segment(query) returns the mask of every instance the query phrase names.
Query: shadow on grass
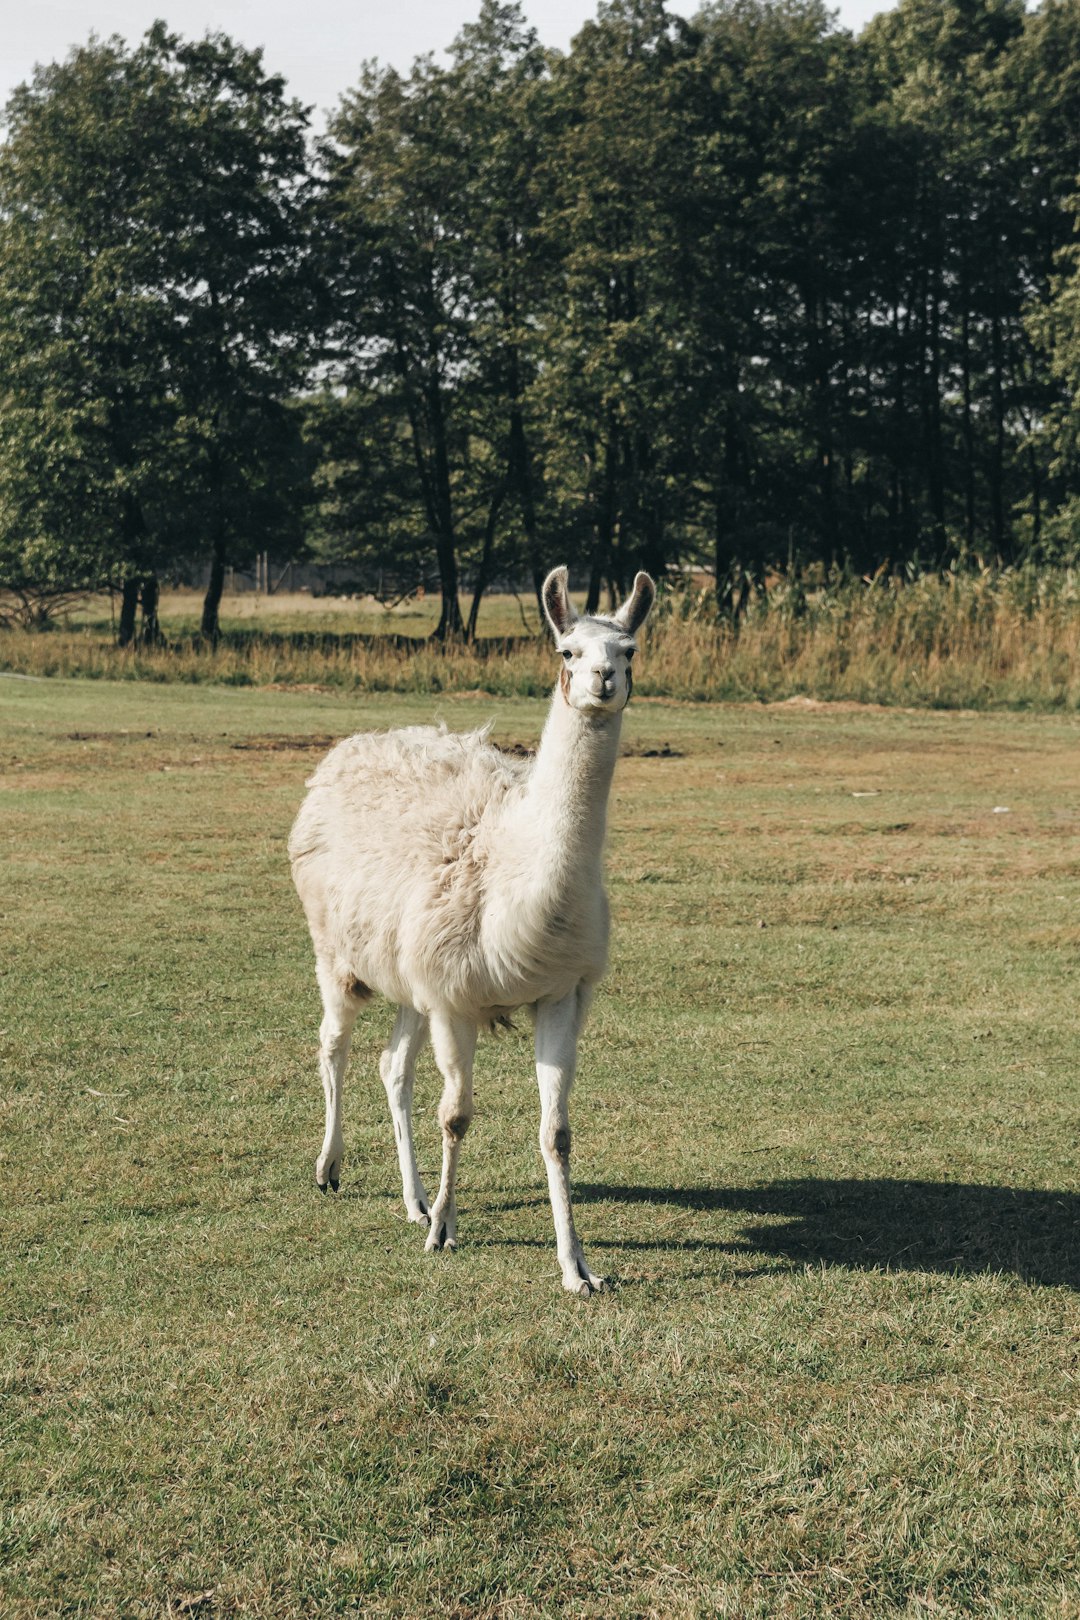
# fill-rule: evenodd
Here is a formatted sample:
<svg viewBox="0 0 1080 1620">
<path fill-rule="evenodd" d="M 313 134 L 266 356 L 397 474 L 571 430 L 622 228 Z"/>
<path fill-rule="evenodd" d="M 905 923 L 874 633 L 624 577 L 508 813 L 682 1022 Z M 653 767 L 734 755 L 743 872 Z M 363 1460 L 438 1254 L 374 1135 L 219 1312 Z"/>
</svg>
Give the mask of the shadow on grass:
<svg viewBox="0 0 1080 1620">
<path fill-rule="evenodd" d="M 584 1184 L 574 1186 L 575 1204 L 626 1203 L 683 1207 L 696 1213 L 726 1211 L 782 1219 L 784 1224 L 745 1225 L 736 1241 L 722 1246 L 730 1253 L 750 1251 L 795 1263 L 957 1274 L 1008 1273 L 1032 1283 L 1080 1288 L 1080 1196 L 1073 1192 L 1026 1190 L 990 1186 L 885 1180 L 820 1180 L 805 1178 L 742 1188 L 677 1188 Z M 673 1245 L 669 1231 L 654 1247 L 667 1249 Z"/>
</svg>

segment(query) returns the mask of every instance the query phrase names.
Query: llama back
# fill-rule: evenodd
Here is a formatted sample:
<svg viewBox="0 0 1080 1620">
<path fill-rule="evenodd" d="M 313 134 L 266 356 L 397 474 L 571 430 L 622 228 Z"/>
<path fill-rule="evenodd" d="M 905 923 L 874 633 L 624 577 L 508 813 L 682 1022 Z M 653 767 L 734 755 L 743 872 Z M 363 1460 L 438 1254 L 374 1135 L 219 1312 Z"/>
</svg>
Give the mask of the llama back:
<svg viewBox="0 0 1080 1620">
<path fill-rule="evenodd" d="M 413 865 L 422 860 L 437 829 L 452 833 L 453 825 L 478 821 L 485 810 L 499 806 L 507 794 L 520 787 L 529 771 L 526 763 L 503 756 L 488 740 L 489 726 L 469 733 L 451 733 L 444 727 L 415 727 L 380 733 L 358 733 L 343 740 L 326 755 L 307 782 L 309 791 L 290 839 L 290 856 L 294 862 L 310 853 L 300 830 L 317 832 L 319 850 L 356 854 L 372 842 L 384 853 L 400 845 L 410 850 Z M 421 850 L 408 841 L 418 832 L 422 838 Z"/>
<path fill-rule="evenodd" d="M 528 767 L 499 753 L 487 740 L 487 729 L 461 735 L 436 727 L 413 727 L 390 732 L 357 734 L 336 745 L 315 770 L 288 844 L 295 879 L 317 946 L 338 964 L 342 978 L 353 977 L 395 1000 L 403 1000 L 424 959 L 454 955 L 460 972 L 467 973 L 480 910 L 488 833 L 507 797 L 520 792 Z"/>
</svg>

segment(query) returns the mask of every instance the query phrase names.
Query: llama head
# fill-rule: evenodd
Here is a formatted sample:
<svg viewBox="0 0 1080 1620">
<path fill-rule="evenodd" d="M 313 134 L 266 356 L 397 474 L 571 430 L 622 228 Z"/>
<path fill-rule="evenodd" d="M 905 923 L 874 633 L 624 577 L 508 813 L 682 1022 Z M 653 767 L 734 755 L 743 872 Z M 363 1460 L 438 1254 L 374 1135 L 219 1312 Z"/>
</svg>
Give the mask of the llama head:
<svg viewBox="0 0 1080 1620">
<path fill-rule="evenodd" d="M 624 709 L 633 688 L 631 664 L 636 647 L 634 635 L 647 616 L 655 598 L 655 584 L 647 573 L 638 572 L 630 596 L 612 616 L 577 616 L 569 600 L 566 567 L 558 567 L 548 575 L 541 590 L 544 609 L 564 663 L 559 684 L 567 704 L 583 712 L 615 714 Z"/>
</svg>

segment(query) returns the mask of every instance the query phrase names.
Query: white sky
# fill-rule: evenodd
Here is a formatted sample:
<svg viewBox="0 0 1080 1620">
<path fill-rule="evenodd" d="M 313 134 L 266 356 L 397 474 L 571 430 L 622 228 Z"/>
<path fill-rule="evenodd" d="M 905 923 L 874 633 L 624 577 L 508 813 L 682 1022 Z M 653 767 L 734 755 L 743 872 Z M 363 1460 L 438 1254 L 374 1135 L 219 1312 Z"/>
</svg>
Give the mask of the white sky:
<svg viewBox="0 0 1080 1620">
<path fill-rule="evenodd" d="M 405 69 L 417 54 L 445 49 L 463 24 L 478 15 L 481 0 L 291 0 L 0 0 L 0 106 L 17 84 L 31 76 L 35 63 L 63 59 L 72 45 L 84 42 L 92 32 L 104 38 L 117 33 L 131 43 L 162 15 L 174 32 L 197 38 L 210 29 L 224 31 L 247 46 L 263 45 L 267 70 L 285 75 L 293 94 L 323 112 L 335 106 L 341 94 L 355 83 L 361 61 L 371 57 Z M 525 0 L 524 9 L 544 44 L 564 50 L 583 22 L 596 13 L 596 0 Z M 842 24 L 857 31 L 876 12 L 890 8 L 896 0 L 832 0 Z M 669 0 L 670 11 L 689 17 L 698 7 L 698 0 Z"/>
</svg>

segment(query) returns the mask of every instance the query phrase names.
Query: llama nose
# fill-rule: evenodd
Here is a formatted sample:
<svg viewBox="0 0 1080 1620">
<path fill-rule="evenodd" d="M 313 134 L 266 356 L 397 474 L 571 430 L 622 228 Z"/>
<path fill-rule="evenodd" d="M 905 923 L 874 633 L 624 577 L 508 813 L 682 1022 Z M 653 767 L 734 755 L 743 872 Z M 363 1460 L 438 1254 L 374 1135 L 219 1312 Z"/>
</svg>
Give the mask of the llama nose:
<svg viewBox="0 0 1080 1620">
<path fill-rule="evenodd" d="M 615 673 L 614 666 L 608 665 L 598 667 L 595 672 L 598 676 L 600 680 L 602 692 L 606 695 L 609 689 L 614 687 Z"/>
</svg>

